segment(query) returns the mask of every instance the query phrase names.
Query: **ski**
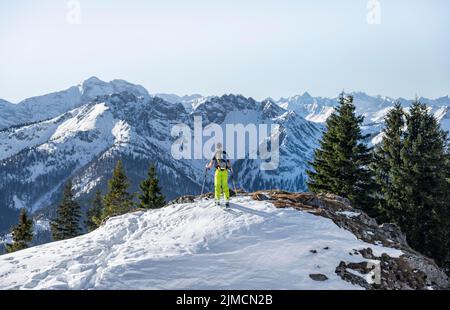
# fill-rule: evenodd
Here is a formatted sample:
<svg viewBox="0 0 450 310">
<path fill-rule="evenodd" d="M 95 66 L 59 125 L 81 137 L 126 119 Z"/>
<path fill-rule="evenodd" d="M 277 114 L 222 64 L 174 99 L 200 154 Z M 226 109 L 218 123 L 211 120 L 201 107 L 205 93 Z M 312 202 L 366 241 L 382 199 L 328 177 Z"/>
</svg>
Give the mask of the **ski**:
<svg viewBox="0 0 450 310">
<path fill-rule="evenodd" d="M 228 205 L 225 203 L 221 203 L 223 202 L 217 203 L 216 201 L 215 206 L 220 207 L 226 209 L 230 209 L 230 205 L 226 206 Z"/>
</svg>

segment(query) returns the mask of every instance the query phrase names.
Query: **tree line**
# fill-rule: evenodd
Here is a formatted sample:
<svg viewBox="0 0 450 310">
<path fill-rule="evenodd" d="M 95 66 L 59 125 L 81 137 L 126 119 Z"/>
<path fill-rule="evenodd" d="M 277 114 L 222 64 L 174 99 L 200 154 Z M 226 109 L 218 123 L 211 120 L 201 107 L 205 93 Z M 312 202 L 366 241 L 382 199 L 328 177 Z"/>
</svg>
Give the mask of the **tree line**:
<svg viewBox="0 0 450 310">
<path fill-rule="evenodd" d="M 84 224 L 87 231 L 91 231 L 97 228 L 110 217 L 121 215 L 137 209 L 145 209 L 143 210 L 162 208 L 165 204 L 165 197 L 161 192 L 155 166 L 151 164 L 148 170 L 147 178 L 140 183 L 140 192 L 137 196 L 137 203 L 135 200 L 136 194 L 128 192 L 129 182 L 123 167 L 121 160 L 119 160 L 114 168 L 112 176 L 108 183 L 108 192 L 103 197 L 100 191 L 96 192 L 90 207 L 86 212 L 85 221 L 81 224 L 82 213 L 80 204 L 75 200 L 72 180 L 68 180 L 64 187 L 61 201 L 57 208 L 56 218 L 51 221 L 51 233 L 54 240 L 62 240 L 75 237 L 82 234 L 82 224 Z M 28 247 L 33 238 L 33 220 L 30 218 L 25 209 L 21 209 L 19 216 L 19 223 L 11 229 L 13 243 L 5 245 L 8 253 L 24 249 Z"/>
<path fill-rule="evenodd" d="M 416 250 L 432 258 L 448 272 L 450 264 L 450 156 L 447 132 L 442 131 L 436 118 L 432 115 L 427 106 L 416 99 L 406 112 L 398 102 L 385 116 L 385 126 L 382 132 L 382 141 L 372 148 L 367 147 L 367 135 L 363 135 L 360 128 L 364 117 L 356 115 L 352 96 L 340 95 L 338 107 L 326 122 L 327 129 L 320 142 L 320 147 L 315 151 L 314 158 L 310 165 L 308 187 L 310 191 L 318 193 L 324 192 L 333 193 L 349 199 L 354 206 L 361 209 L 380 222 L 396 223 L 406 235 L 409 245 Z"/>
</svg>

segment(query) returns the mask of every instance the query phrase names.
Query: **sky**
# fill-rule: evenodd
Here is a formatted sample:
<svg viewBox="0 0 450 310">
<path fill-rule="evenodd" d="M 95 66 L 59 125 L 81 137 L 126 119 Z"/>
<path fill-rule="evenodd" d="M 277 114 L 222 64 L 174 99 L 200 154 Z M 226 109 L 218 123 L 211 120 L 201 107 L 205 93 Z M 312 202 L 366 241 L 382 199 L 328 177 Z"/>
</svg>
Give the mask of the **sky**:
<svg viewBox="0 0 450 310">
<path fill-rule="evenodd" d="M 0 0 L 0 97 L 11 102 L 18 102 L 26 98 L 68 88 L 92 76 L 96 76 L 102 80 L 123 79 L 142 85 L 151 93 L 221 95 L 225 93 L 238 93 L 258 99 L 286 97 L 307 91 L 314 96 L 334 97 L 341 91 L 363 91 L 373 95 L 412 98 L 416 96 L 435 98 L 450 94 L 450 0 L 319 0 L 313 1 L 291 0 L 188 0 L 162 0 L 156 1 L 120 0 Z"/>
</svg>

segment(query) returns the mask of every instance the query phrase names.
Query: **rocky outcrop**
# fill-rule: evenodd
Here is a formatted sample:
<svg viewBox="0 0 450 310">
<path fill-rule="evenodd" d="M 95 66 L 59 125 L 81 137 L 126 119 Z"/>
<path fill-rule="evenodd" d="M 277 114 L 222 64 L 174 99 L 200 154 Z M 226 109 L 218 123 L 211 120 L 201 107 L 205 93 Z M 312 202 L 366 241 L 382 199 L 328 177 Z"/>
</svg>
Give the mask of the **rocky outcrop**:
<svg viewBox="0 0 450 310">
<path fill-rule="evenodd" d="M 191 203 L 195 201 L 196 199 L 200 199 L 204 198 L 213 199 L 214 197 L 214 193 L 209 192 L 211 193 L 206 193 L 202 195 L 195 196 L 191 195 L 186 195 L 178 197 L 168 202 L 169 205 L 176 204 L 187 203 Z M 237 195 L 250 195 L 250 194 L 238 189 L 235 191 L 231 189 L 230 190 L 230 196 L 233 197 Z"/>
<path fill-rule="evenodd" d="M 354 208 L 347 199 L 331 194 L 293 193 L 276 190 L 260 191 L 250 194 L 256 200 L 270 200 L 277 208 L 292 208 L 331 219 L 336 225 L 350 231 L 358 238 L 368 243 L 399 249 L 405 253 L 396 259 L 385 254 L 380 257 L 375 256 L 370 248 L 362 250 L 355 250 L 354 254 L 366 259 L 359 263 L 353 263 L 341 262 L 336 268 L 336 273 L 345 280 L 368 289 L 450 289 L 450 280 L 443 270 L 439 268 L 433 260 L 424 256 L 411 248 L 408 244 L 405 236 L 397 225 L 390 223 L 380 225 L 372 218 L 359 209 Z M 379 268 L 379 279 L 375 279 L 374 268 Z M 367 259 L 377 261 L 377 264 L 368 264 Z"/>
<path fill-rule="evenodd" d="M 359 239 L 371 244 L 400 249 L 404 253 L 399 257 L 393 257 L 383 254 L 379 257 L 375 256 L 370 248 L 359 250 L 354 249 L 352 255 L 359 256 L 365 259 L 358 263 L 350 263 L 341 261 L 334 272 L 344 280 L 368 289 L 450 289 L 450 280 L 443 270 L 439 268 L 433 260 L 424 256 L 411 248 L 408 244 L 405 236 L 397 225 L 392 223 L 385 223 L 380 225 L 372 218 L 359 209 L 354 208 L 347 199 L 331 194 L 293 193 L 277 190 L 259 191 L 252 193 L 248 193 L 238 190 L 237 193 L 231 190 L 231 196 L 237 195 L 250 195 L 253 199 L 269 201 L 279 208 L 292 208 L 331 219 L 338 226 L 351 232 Z M 213 199 L 213 193 L 207 193 L 201 196 L 181 196 L 168 204 L 181 203 L 190 203 L 201 198 L 208 198 Z M 318 274 L 311 274 L 310 278 L 316 281 L 327 281 L 326 275 Z M 367 259 L 377 263 L 369 263 Z M 375 268 L 379 269 L 376 274 Z"/>
</svg>

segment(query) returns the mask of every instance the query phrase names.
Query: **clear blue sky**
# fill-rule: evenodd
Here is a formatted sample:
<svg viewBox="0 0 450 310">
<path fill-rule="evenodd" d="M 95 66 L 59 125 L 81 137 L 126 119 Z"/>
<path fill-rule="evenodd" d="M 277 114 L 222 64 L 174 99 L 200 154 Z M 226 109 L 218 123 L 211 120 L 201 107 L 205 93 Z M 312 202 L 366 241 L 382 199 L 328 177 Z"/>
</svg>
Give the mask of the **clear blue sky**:
<svg viewBox="0 0 450 310">
<path fill-rule="evenodd" d="M 81 23 L 77 25 L 67 23 L 66 16 L 68 12 L 66 0 L 0 0 L 0 98 L 16 102 L 28 97 L 66 88 L 94 75 L 104 80 L 120 78 L 141 84 L 151 92 L 167 92 L 180 94 L 199 93 L 206 95 L 229 93 L 238 93 L 260 99 L 270 96 L 277 98 L 307 91 L 314 95 L 335 96 L 342 90 L 411 98 L 415 96 L 440 97 L 450 93 L 450 0 L 381 0 L 381 25 L 371 25 L 366 22 L 368 0 L 311 1 L 291 0 L 224 0 L 220 1 L 174 0 L 146 1 L 128 0 L 79 0 L 81 7 Z"/>
</svg>

